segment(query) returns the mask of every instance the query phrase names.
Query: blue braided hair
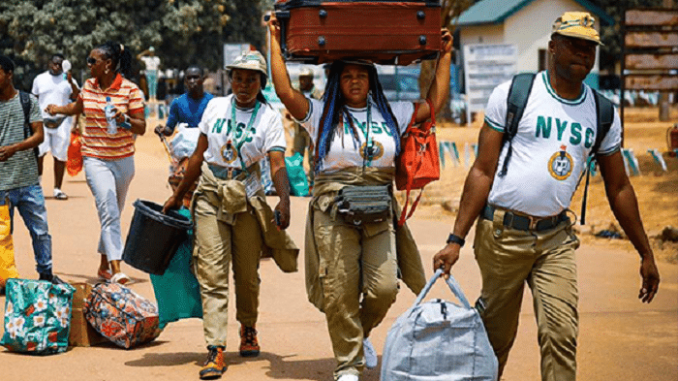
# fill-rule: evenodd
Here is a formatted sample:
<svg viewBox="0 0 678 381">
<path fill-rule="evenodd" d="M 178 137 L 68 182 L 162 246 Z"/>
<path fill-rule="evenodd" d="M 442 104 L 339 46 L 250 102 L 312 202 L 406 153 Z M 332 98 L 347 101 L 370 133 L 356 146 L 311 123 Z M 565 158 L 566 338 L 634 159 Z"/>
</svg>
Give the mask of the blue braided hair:
<svg viewBox="0 0 678 381">
<path fill-rule="evenodd" d="M 331 64 L 325 91 L 323 98 L 324 104 L 323 112 L 320 122 L 318 134 L 319 138 L 316 147 L 315 172 L 319 171 L 322 162 L 328 153 L 338 128 L 343 128 L 340 124 L 342 114 L 344 119 L 349 121 L 349 131 L 353 139 L 354 147 L 358 150 L 358 131 L 353 122 L 340 89 L 340 77 L 346 65 L 353 62 L 336 61 Z M 396 119 L 384 94 L 374 65 L 367 65 L 370 91 L 373 103 L 384 119 L 394 139 L 396 150 L 396 156 L 400 151 L 400 134 Z"/>
</svg>

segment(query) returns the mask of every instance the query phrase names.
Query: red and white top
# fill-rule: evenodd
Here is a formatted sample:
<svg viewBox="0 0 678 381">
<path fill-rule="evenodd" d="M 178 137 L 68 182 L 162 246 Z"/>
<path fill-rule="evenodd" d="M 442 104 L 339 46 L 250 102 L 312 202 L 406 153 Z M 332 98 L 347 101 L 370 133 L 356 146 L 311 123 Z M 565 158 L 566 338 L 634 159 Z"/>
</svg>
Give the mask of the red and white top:
<svg viewBox="0 0 678 381">
<path fill-rule="evenodd" d="M 106 97 L 110 97 L 112 102 L 117 109 L 126 114 L 144 111 L 143 94 L 137 85 L 118 74 L 108 89 L 102 90 L 95 78 L 91 78 L 86 81 L 79 95 L 83 102 L 85 117 L 85 127 L 82 137 L 82 156 L 93 157 L 108 160 L 122 159 L 133 155 L 135 151 L 134 144 L 134 134 L 127 129 L 119 128 L 117 133 L 112 135 L 107 133 L 107 123 L 104 111 L 106 103 Z"/>
</svg>

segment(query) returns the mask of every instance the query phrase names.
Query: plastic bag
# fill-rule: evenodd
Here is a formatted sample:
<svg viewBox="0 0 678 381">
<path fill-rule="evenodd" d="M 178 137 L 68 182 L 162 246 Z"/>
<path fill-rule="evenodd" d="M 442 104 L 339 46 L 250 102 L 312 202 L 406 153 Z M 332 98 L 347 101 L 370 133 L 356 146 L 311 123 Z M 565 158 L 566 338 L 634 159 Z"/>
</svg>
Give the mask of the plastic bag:
<svg viewBox="0 0 678 381">
<path fill-rule="evenodd" d="M 170 144 L 171 154 L 174 159 L 178 161 L 186 157 L 190 157 L 196 148 L 200 132 L 199 128 L 193 127 L 189 128 L 186 123 L 181 123 L 177 125 L 177 132 Z"/>
<path fill-rule="evenodd" d="M 309 186 L 305 171 L 303 167 L 303 156 L 299 153 L 295 153 L 292 157 L 285 157 L 285 161 L 291 190 L 291 195 L 304 197 L 308 195 L 309 191 Z"/>
<path fill-rule="evenodd" d="M 11 222 L 9 210 L 8 200 L 0 200 L 0 288 L 4 288 L 8 279 L 13 278 L 20 278 L 15 264 L 13 242 L 11 231 Z"/>
<path fill-rule="evenodd" d="M 195 276 L 191 271 L 190 266 L 193 246 L 192 241 L 192 230 L 188 230 L 189 237 L 180 245 L 163 275 L 150 274 L 156 300 L 158 304 L 159 318 L 159 324 L 161 328 L 169 323 L 188 318 L 203 318 L 203 313 L 199 288 L 199 284 Z M 188 209 L 182 208 L 177 212 L 185 217 L 192 218 Z"/>
<path fill-rule="evenodd" d="M 70 138 L 70 144 L 68 148 L 68 155 L 66 167 L 67 171 L 70 176 L 75 176 L 82 170 L 83 166 L 83 159 L 81 151 L 82 144 L 80 134 L 72 130 Z"/>
</svg>

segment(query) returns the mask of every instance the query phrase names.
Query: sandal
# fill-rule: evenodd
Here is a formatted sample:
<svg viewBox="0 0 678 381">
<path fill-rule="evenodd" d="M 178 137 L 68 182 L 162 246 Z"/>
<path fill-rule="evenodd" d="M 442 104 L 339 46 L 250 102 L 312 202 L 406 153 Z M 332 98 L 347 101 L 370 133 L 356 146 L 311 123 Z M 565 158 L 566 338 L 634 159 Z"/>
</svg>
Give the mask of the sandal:
<svg viewBox="0 0 678 381">
<path fill-rule="evenodd" d="M 110 271 L 111 270 L 106 269 L 106 270 L 99 269 L 97 273 L 98 277 L 102 280 L 108 281 L 111 279 L 112 275 Z"/>
<path fill-rule="evenodd" d="M 68 198 L 68 197 L 64 192 L 59 189 L 54 189 L 54 198 L 58 200 L 67 200 Z"/>
<path fill-rule="evenodd" d="M 127 275 L 122 272 L 118 272 L 111 277 L 109 281 L 111 283 L 116 283 L 122 285 L 123 285 L 127 284 L 131 282 L 131 280 Z"/>
</svg>

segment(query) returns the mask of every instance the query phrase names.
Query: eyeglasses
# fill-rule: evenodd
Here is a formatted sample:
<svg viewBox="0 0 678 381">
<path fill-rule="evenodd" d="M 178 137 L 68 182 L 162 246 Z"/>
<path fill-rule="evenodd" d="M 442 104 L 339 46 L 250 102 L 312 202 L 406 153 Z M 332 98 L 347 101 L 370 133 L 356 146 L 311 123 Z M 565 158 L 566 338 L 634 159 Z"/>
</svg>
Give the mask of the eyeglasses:
<svg viewBox="0 0 678 381">
<path fill-rule="evenodd" d="M 88 57 L 86 60 L 86 63 L 89 65 L 95 65 L 99 60 L 96 59 L 92 57 Z"/>
</svg>

